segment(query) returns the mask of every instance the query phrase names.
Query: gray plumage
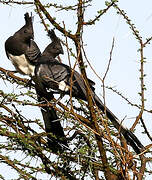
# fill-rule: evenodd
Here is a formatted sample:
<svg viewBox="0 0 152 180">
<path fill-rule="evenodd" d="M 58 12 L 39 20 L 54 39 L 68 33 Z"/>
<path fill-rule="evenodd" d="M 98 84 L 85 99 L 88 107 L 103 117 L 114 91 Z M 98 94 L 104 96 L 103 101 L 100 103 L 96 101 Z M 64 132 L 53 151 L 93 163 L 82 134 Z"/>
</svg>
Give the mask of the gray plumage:
<svg viewBox="0 0 152 180">
<path fill-rule="evenodd" d="M 72 82 L 73 80 L 72 89 L 72 96 L 86 101 L 87 99 L 87 94 L 86 90 L 85 83 L 82 77 L 79 73 L 75 71 L 72 74 L 72 69 L 68 66 L 64 64 L 59 62 L 53 58 L 49 57 L 51 56 L 46 56 L 42 55 L 39 59 L 36 67 L 35 72 L 36 77 L 41 85 L 43 88 L 43 86 L 49 89 L 55 90 L 61 92 L 65 94 L 70 94 L 71 75 L 72 77 L 73 75 Z M 144 147 L 135 135 L 129 130 L 124 127 L 123 126 L 116 116 L 106 107 L 106 108 L 98 96 L 95 94 L 94 89 L 94 82 L 90 80 L 88 80 L 92 91 L 92 96 L 94 99 L 97 105 L 102 111 L 103 112 L 105 112 L 105 108 L 106 110 L 106 114 L 108 118 L 113 124 L 116 129 L 124 136 L 128 144 L 131 145 L 137 154 L 141 153 L 141 152 L 144 148 Z"/>
</svg>

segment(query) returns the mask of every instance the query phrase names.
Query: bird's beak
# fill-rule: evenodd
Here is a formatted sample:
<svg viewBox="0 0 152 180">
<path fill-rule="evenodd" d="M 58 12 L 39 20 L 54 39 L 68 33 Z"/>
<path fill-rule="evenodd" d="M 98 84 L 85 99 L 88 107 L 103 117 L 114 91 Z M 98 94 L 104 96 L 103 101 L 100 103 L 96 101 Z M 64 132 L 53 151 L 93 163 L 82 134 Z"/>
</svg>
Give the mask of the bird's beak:
<svg viewBox="0 0 152 180">
<path fill-rule="evenodd" d="M 33 33 L 30 38 L 30 39 L 34 40 L 34 33 Z"/>
</svg>

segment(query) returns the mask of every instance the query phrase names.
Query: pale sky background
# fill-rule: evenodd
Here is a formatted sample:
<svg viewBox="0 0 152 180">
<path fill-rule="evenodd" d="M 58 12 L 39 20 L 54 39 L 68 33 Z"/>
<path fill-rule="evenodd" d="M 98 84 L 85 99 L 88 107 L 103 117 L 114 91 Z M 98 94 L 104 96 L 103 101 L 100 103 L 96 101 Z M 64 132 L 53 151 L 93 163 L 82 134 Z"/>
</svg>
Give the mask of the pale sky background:
<svg viewBox="0 0 152 180">
<path fill-rule="evenodd" d="M 137 92 L 140 92 L 139 70 L 140 66 L 139 60 L 139 53 L 136 51 L 139 49 L 139 45 L 125 21 L 121 16 L 117 14 L 115 9 L 111 8 L 106 15 L 103 15 L 101 19 L 95 25 L 84 27 L 84 35 L 83 40 L 84 40 L 87 57 L 99 75 L 103 77 L 108 63 L 113 37 L 115 38 L 115 44 L 110 69 L 105 82 L 109 86 L 114 87 L 129 99 L 132 103 L 139 104 L 140 102 L 140 97 Z M 0 33 L 0 41 L 1 39 L 0 48 L 1 51 L 0 56 L 0 66 L 10 70 L 14 70 L 14 68 L 5 55 L 4 44 L 7 38 L 15 33 L 24 23 L 24 13 L 33 11 L 34 19 L 35 40 L 42 51 L 48 44 L 50 42 L 43 27 L 39 22 L 39 17 L 34 13 L 32 5 L 25 6 L 13 5 L 9 6 L 0 4 L 0 20 L 1 24 Z M 152 1 L 150 0 L 141 1 L 137 0 L 128 0 L 126 1 L 120 0 L 119 5 L 120 8 L 125 10 L 128 16 L 136 26 L 144 40 L 152 36 Z M 136 107 L 132 107 L 125 102 L 122 98 L 108 90 L 106 90 L 106 103 L 108 108 L 121 120 L 126 116 L 124 123 L 129 129 L 134 121 L 139 111 Z M 145 72 L 146 76 L 145 83 L 147 90 L 145 93 L 145 97 L 147 100 L 145 104 L 147 109 L 152 109 L 152 43 L 144 49 L 144 57 L 146 57 Z M 75 26 L 75 15 L 70 12 L 57 12 L 51 11 L 51 15 L 56 17 L 58 22 L 62 23 L 63 19 L 67 29 L 73 30 Z M 93 6 L 90 6 L 86 12 L 85 21 L 93 18 L 97 11 L 105 8 L 104 1 L 93 0 Z M 96 92 L 101 98 L 102 92 L 101 83 L 90 69 L 87 68 L 88 77 L 96 82 Z M 143 117 L 146 125 L 152 136 L 152 114 L 145 113 Z M 151 143 L 146 136 L 141 133 L 143 129 L 138 127 L 135 133 L 144 145 Z M 0 89 L 6 89 L 9 93 L 17 86 L 7 87 L 3 82 Z M 67 54 L 65 51 L 65 54 L 60 56 L 64 63 L 68 63 Z M 63 36 L 58 32 L 56 31 L 57 35 L 62 39 L 65 40 Z M 64 2 L 63 5 L 67 5 L 67 1 L 54 1 L 51 2 Z M 2 172 L 6 166 L 0 166 L 0 172 Z M 6 179 L 9 179 L 8 170 L 5 174 Z M 146 180 L 151 179 L 150 177 L 146 177 Z M 78 1 L 70 1 L 75 3 Z M 41 114 L 37 114 L 38 118 Z M 31 110 L 29 112 L 30 115 Z"/>
</svg>

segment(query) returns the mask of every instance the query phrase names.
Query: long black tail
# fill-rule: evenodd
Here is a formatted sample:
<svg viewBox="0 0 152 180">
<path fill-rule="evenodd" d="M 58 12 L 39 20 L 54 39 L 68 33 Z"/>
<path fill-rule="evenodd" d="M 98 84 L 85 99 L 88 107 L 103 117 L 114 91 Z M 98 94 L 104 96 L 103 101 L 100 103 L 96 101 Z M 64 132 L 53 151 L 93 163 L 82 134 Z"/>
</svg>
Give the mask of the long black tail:
<svg viewBox="0 0 152 180">
<path fill-rule="evenodd" d="M 112 123 L 117 130 L 124 136 L 127 142 L 127 144 L 129 144 L 134 150 L 137 154 L 140 154 L 144 148 L 144 147 L 138 139 L 131 131 L 124 127 L 123 126 L 115 115 L 106 107 L 106 114 L 108 118 Z M 102 102 L 99 97 L 95 94 L 94 95 L 94 99 L 98 107 L 104 112 L 105 110 L 104 104 Z"/>
<path fill-rule="evenodd" d="M 68 145 L 67 140 L 60 122 L 55 110 L 53 107 L 49 107 L 45 106 L 42 109 L 41 107 L 41 111 L 43 118 L 46 132 L 49 133 L 47 137 L 48 145 L 48 146 L 53 152 L 57 152 L 58 151 L 62 152 L 63 150 L 68 148 Z M 38 101 L 42 103 L 42 104 L 46 104 L 46 103 L 43 98 L 44 96 L 44 94 L 37 89 L 36 88 L 36 92 L 38 96 Z M 51 99 L 47 99 L 48 101 Z M 49 98 L 51 97 L 50 95 Z"/>
</svg>

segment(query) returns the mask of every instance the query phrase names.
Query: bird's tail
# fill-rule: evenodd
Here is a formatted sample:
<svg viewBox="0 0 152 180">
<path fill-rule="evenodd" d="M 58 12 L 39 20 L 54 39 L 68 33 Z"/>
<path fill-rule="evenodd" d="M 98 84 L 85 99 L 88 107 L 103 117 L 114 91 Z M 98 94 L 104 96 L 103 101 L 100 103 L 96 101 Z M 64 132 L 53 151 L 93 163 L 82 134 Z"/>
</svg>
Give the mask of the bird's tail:
<svg viewBox="0 0 152 180">
<path fill-rule="evenodd" d="M 45 126 L 45 130 L 47 134 L 48 132 L 47 139 L 48 143 L 47 143 L 49 148 L 54 152 L 60 151 L 61 153 L 64 149 L 68 149 L 68 145 L 67 140 L 60 122 L 55 110 L 53 107 L 43 106 L 45 107 L 41 108 L 41 111 L 43 118 Z M 43 97 L 44 97 L 49 101 L 51 97 L 51 94 L 48 95 L 50 96 L 46 96 L 45 90 L 43 91 L 35 87 L 36 92 L 38 97 L 38 101 L 42 103 L 40 104 L 46 104 Z"/>
<path fill-rule="evenodd" d="M 94 99 L 99 109 L 100 109 L 104 112 L 106 112 L 106 115 L 108 118 L 112 123 L 117 130 L 122 134 L 123 134 L 124 137 L 129 145 L 132 146 L 132 147 L 137 154 L 140 154 L 144 148 L 144 147 L 138 139 L 131 131 L 124 127 L 115 115 L 106 107 L 104 105 L 100 99 L 95 93 L 94 95 Z"/>
<path fill-rule="evenodd" d="M 47 107 L 46 106 L 40 109 L 42 113 L 45 126 L 45 129 L 48 134 L 47 136 L 48 146 L 53 152 L 57 152 L 58 151 L 62 152 L 64 149 L 68 149 L 68 145 L 65 134 L 64 133 L 63 129 L 57 115 L 56 116 L 56 112 L 53 108 Z"/>
</svg>

